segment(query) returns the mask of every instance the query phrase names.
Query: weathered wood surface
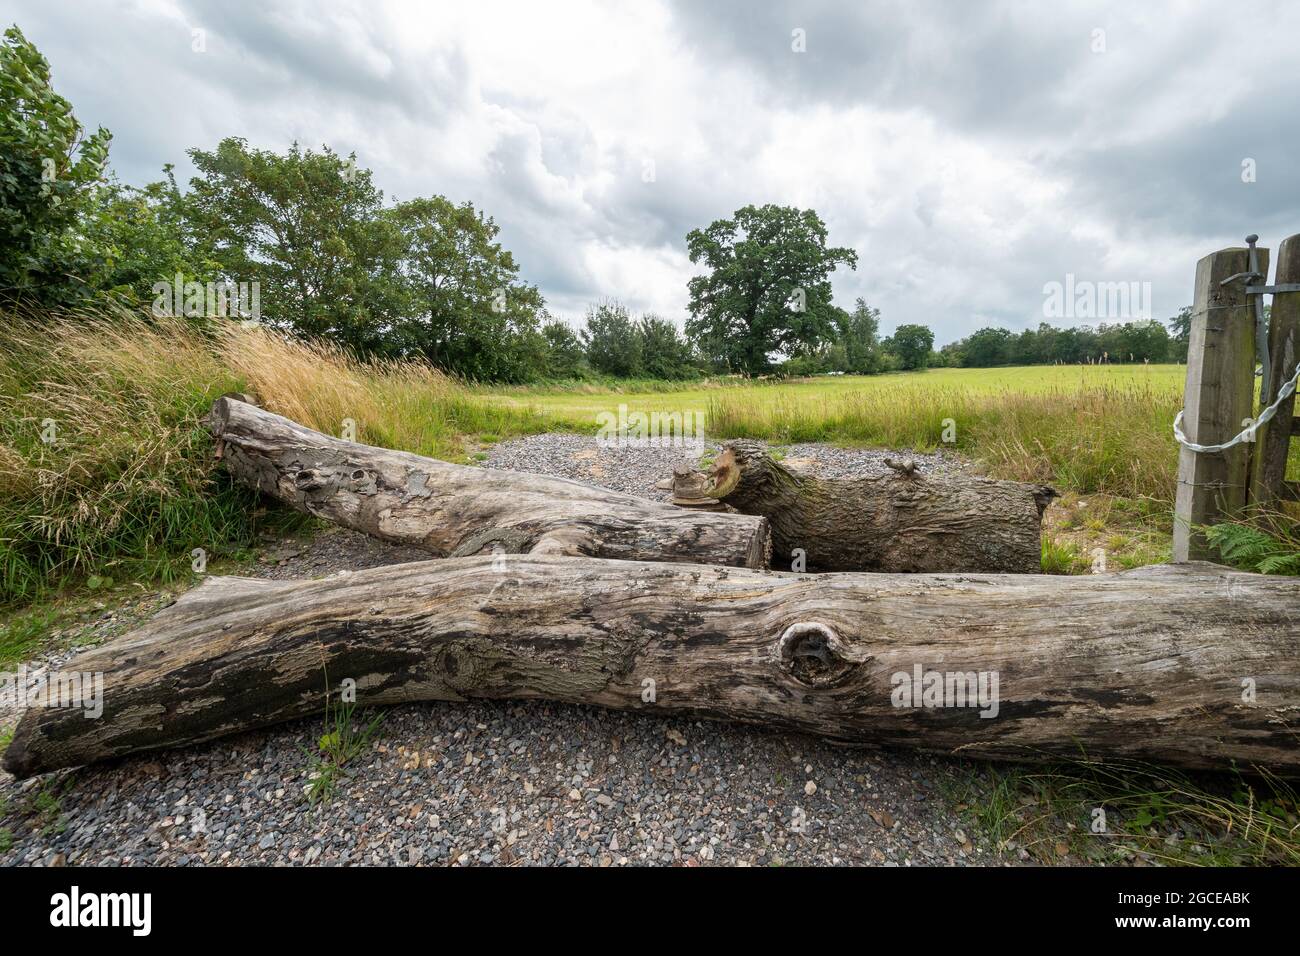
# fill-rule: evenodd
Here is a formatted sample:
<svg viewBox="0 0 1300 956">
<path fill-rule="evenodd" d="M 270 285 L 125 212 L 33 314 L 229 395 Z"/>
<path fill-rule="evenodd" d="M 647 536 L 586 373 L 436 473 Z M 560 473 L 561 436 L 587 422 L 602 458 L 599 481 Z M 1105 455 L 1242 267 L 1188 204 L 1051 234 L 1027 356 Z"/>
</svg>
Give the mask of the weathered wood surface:
<svg viewBox="0 0 1300 956">
<path fill-rule="evenodd" d="M 788 567 L 795 549 L 802 549 L 809 571 L 962 572 L 1034 573 L 1041 570 L 1041 513 L 1057 492 L 1044 486 L 969 476 L 955 478 L 927 475 L 905 462 L 894 463 L 886 476 L 846 479 L 823 479 L 796 473 L 776 462 L 758 442 L 740 440 L 728 442 L 712 468 L 712 484 L 705 492 L 744 513 L 764 516 L 770 521 L 774 566 Z"/>
<path fill-rule="evenodd" d="M 768 564 L 767 521 L 757 516 L 692 511 L 564 479 L 535 474 L 468 467 L 333 438 L 230 396 L 216 402 L 207 420 L 226 468 L 238 479 L 302 511 L 391 542 L 422 548 L 437 556 L 463 556 L 491 552 L 578 555 L 616 559 L 703 563 L 762 568 Z"/>
<path fill-rule="evenodd" d="M 1288 500 L 1290 492 L 1285 486 L 1289 450 L 1293 434 L 1300 440 L 1300 430 L 1292 423 L 1296 399 L 1293 395 L 1280 404 L 1274 420 L 1258 429 L 1251 469 L 1250 505 L 1265 509 L 1276 508 L 1280 500 Z M 1282 385 L 1291 378 L 1300 359 L 1300 293 L 1280 293 L 1273 296 L 1269 325 L 1270 393 L 1259 398 L 1261 406 L 1270 405 L 1276 398 Z M 1300 283 L 1300 234 L 1286 238 L 1279 247 L 1275 284 Z"/>
<path fill-rule="evenodd" d="M 1021 760 L 1064 757 L 1134 758 L 1192 767 L 1266 766 L 1285 774 L 1300 773 L 1300 579 L 1244 574 L 1207 564 L 1154 567 L 1107 576 L 802 574 L 704 566 L 527 555 L 496 562 L 485 556 L 377 568 L 314 581 L 284 582 L 227 577 L 209 579 L 132 634 L 77 657 L 64 670 L 104 673 L 103 715 L 89 720 L 77 709 L 28 709 L 3 760 L 17 777 L 215 738 L 322 712 L 324 683 L 355 679 L 359 705 L 478 698 L 538 698 L 652 712 L 685 713 L 818 734 L 842 742 Z M 987 693 L 977 706 L 897 706 L 916 673 L 969 674 Z"/>
<path fill-rule="evenodd" d="M 1255 316 L 1245 293 L 1246 281 L 1238 280 L 1223 286 L 1222 281 L 1248 269 L 1249 255 L 1247 248 L 1228 248 L 1203 257 L 1197 264 L 1184 396 L 1184 432 L 1190 441 L 1207 446 L 1225 442 L 1242 430 L 1244 420 L 1254 414 Z M 1180 446 L 1172 552 L 1175 562 L 1213 558 L 1217 554 L 1199 529 L 1240 513 L 1246 503 L 1250 446 L 1244 443 L 1219 454 L 1200 454 Z M 1267 276 L 1269 259 L 1268 249 L 1258 248 L 1259 269 Z"/>
</svg>

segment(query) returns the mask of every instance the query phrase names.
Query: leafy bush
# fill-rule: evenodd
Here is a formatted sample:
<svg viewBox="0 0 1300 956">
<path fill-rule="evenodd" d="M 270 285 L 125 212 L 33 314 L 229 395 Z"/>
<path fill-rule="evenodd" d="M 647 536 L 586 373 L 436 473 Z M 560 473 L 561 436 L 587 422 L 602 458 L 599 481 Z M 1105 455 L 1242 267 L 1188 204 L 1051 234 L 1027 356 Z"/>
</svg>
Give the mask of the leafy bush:
<svg viewBox="0 0 1300 956">
<path fill-rule="evenodd" d="M 79 215 L 103 175 L 111 136 L 103 127 L 87 138 L 68 101 L 53 91 L 49 63 L 15 25 L 6 30 L 0 48 L 0 301 L 76 302 L 84 295 L 85 284 L 72 277 L 88 270 L 87 257 L 75 228 Z"/>
<path fill-rule="evenodd" d="M 694 372 L 691 363 L 691 348 L 673 323 L 653 315 L 646 315 L 639 322 L 636 329 L 640 339 L 641 373 L 652 378 L 666 380 L 678 380 L 690 377 Z"/>
<path fill-rule="evenodd" d="M 580 379 L 587 370 L 585 354 L 581 340 L 569 325 L 561 321 L 553 320 L 543 325 L 541 332 L 546 344 L 546 357 L 542 375 L 546 378 L 560 380 Z"/>
</svg>

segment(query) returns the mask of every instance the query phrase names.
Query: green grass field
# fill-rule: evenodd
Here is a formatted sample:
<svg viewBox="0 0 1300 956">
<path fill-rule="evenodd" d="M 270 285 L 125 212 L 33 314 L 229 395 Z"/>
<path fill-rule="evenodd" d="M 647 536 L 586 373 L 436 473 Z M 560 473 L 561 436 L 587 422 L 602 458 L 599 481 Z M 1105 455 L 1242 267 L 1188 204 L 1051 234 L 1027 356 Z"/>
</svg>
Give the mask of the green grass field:
<svg viewBox="0 0 1300 956">
<path fill-rule="evenodd" d="M 1176 399 L 1181 395 L 1186 368 L 1181 365 L 1109 365 L 1105 366 L 1033 366 L 979 369 L 935 369 L 870 376 L 828 376 L 811 379 L 750 383 L 737 379 L 667 388 L 660 383 L 652 390 L 638 390 L 636 382 L 627 391 L 588 386 L 548 387 L 478 388 L 473 391 L 490 402 L 535 409 L 576 421 L 584 420 L 594 423 L 596 415 L 623 401 L 631 411 L 705 410 L 713 402 L 734 397 L 767 409 L 788 403 L 816 406 L 874 396 L 895 400 L 917 389 L 943 392 L 962 391 L 975 395 L 992 396 L 1079 392 L 1100 387 L 1136 387 Z"/>
<path fill-rule="evenodd" d="M 616 413 L 622 403 L 630 412 L 703 413 L 707 438 L 751 437 L 780 442 L 821 441 L 927 451 L 943 445 L 984 462 L 990 473 L 1003 478 L 1052 482 L 1082 494 L 1107 494 L 1140 500 L 1159 511 L 1172 505 L 1177 454 L 1170 426 L 1181 404 L 1183 366 L 1145 366 L 1029 367 L 989 369 L 942 369 L 867 377 L 838 376 L 794 381 L 693 383 L 674 390 L 619 390 L 583 388 L 479 389 L 473 393 L 487 405 L 526 413 L 553 426 L 594 432 L 599 413 Z"/>
</svg>

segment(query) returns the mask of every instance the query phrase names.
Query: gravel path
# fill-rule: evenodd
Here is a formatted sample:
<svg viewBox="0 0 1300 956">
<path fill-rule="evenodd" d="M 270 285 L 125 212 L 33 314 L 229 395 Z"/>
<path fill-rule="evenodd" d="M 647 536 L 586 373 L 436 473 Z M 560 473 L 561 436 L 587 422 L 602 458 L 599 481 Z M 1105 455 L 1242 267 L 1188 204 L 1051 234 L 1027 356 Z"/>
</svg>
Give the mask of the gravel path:
<svg viewBox="0 0 1300 956">
<path fill-rule="evenodd" d="M 683 460 L 697 465 L 702 454 L 713 456 L 719 447 L 707 443 L 703 451 L 680 448 L 654 447 L 601 448 L 592 437 L 564 434 L 542 434 L 494 445 L 484 463 L 485 467 L 537 472 L 576 479 L 619 491 L 659 500 L 668 500 L 672 493 L 654 488 L 655 482 L 672 474 L 673 464 Z M 787 467 L 827 478 L 877 475 L 891 473 L 883 462 L 888 457 L 913 459 L 924 473 L 951 474 L 970 468 L 968 463 L 954 455 L 909 453 L 904 454 L 874 449 L 848 449 L 819 444 L 772 446 Z"/>
<path fill-rule="evenodd" d="M 199 865 L 341 864 L 786 865 L 810 864 L 959 865 L 1004 862 L 976 833 L 966 832 L 949 796 L 985 773 L 977 763 L 899 753 L 841 749 L 807 737 L 734 726 L 535 702 L 478 702 L 414 705 L 390 709 L 369 751 L 356 760 L 331 801 L 313 806 L 307 802 L 308 757 L 323 723 L 309 720 L 204 745 L 26 782 L 0 779 L 0 805 L 8 805 L 0 834 L 0 864 Z M 590 438 L 548 434 L 494 446 L 484 466 L 529 470 L 577 478 L 635 494 L 664 498 L 653 486 L 682 454 L 674 449 L 599 449 Z M 275 543 L 249 573 L 276 578 L 319 577 L 333 572 L 419 559 L 421 553 L 390 547 L 342 529 L 329 529 L 310 540 Z M 832 476 L 882 471 L 884 453 L 798 445 L 784 449 L 787 463 Z M 162 600 L 153 595 L 109 614 L 120 628 L 152 612 Z M 960 468 L 956 460 L 915 455 L 923 468 Z"/>
</svg>

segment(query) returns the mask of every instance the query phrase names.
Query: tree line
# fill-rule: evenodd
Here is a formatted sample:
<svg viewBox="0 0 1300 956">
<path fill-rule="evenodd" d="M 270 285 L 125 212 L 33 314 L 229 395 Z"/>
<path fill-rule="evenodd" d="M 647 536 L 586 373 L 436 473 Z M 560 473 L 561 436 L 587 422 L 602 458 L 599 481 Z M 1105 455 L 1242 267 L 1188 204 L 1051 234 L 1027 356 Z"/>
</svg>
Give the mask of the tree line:
<svg viewBox="0 0 1300 956">
<path fill-rule="evenodd" d="M 1145 363 L 1186 362 L 1191 308 L 1186 307 L 1166 325 L 1156 320 L 1142 320 L 1123 323 L 1057 328 L 1045 323 L 1018 333 L 1002 328 L 984 328 L 967 337 L 944 346 L 938 356 L 940 364 L 967 367 L 989 367 L 1011 365 L 1113 363 Z"/>
<path fill-rule="evenodd" d="M 830 276 L 838 267 L 857 268 L 855 250 L 829 246 L 826 225 L 814 211 L 776 205 L 747 206 L 686 236 L 689 257 L 705 273 L 690 280 L 685 330 L 661 315 L 634 316 L 616 299 L 591 305 L 579 330 L 550 315 L 538 287 L 525 281 L 494 220 L 471 204 L 436 195 L 390 203 L 352 155 L 292 146 L 282 153 L 258 149 L 233 136 L 211 148 L 187 150 L 195 171 L 182 189 L 170 164 L 157 181 L 138 188 L 120 182 L 108 167 L 110 132 L 83 130 L 69 102 L 54 91 L 48 62 L 15 26 L 5 32 L 0 59 L 0 308 L 67 309 L 105 301 L 206 322 L 219 317 L 254 318 L 293 335 L 330 340 L 366 357 L 423 359 L 453 374 L 478 381 L 515 382 L 592 377 L 679 379 L 711 373 L 771 374 L 874 373 L 939 365 L 988 365 L 1091 360 L 1170 360 L 1177 342 L 1157 322 L 1089 329 L 985 330 L 936 351 L 930 328 L 908 323 L 882 338 L 879 311 L 860 298 L 850 312 L 832 303 Z"/>
</svg>

